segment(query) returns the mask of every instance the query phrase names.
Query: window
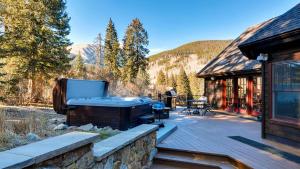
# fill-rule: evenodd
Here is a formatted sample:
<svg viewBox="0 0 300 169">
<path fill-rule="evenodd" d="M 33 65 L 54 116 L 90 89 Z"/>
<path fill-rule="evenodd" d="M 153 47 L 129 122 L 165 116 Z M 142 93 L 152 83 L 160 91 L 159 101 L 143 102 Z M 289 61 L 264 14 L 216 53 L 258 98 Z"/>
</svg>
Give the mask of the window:
<svg viewBox="0 0 300 169">
<path fill-rule="evenodd" d="M 232 96 L 233 90 L 233 83 L 232 79 L 226 79 L 226 107 L 228 107 L 232 106 L 232 102 L 233 98 Z"/>
<path fill-rule="evenodd" d="M 272 64 L 272 79 L 273 87 L 272 85 L 273 105 L 273 118 L 285 119 L 300 120 L 300 61 L 284 61 L 282 62 L 277 62 Z"/>
<path fill-rule="evenodd" d="M 247 95 L 247 79 L 245 78 L 238 78 L 238 94 L 239 104 L 239 108 L 241 108 L 246 109 L 247 107 L 246 101 Z"/>
<path fill-rule="evenodd" d="M 257 112 L 261 112 L 261 96 L 262 88 L 261 90 L 262 84 L 262 78 L 260 77 L 254 77 L 253 80 L 253 110 Z"/>
</svg>

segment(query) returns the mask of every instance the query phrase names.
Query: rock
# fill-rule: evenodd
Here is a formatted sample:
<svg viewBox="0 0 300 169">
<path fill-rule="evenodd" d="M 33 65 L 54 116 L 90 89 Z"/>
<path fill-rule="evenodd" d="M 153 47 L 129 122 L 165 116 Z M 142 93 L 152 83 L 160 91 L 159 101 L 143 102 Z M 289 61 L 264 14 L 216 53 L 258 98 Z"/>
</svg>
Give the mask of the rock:
<svg viewBox="0 0 300 169">
<path fill-rule="evenodd" d="M 37 141 L 42 139 L 37 135 L 33 133 L 29 132 L 31 133 L 29 133 L 26 135 L 26 139 L 31 142 Z"/>
<path fill-rule="evenodd" d="M 100 129 L 96 126 L 94 126 L 92 130 L 94 131 L 98 131 Z"/>
<path fill-rule="evenodd" d="M 61 124 L 57 125 L 55 128 L 54 126 L 54 130 L 62 130 L 67 129 L 68 126 L 64 124 Z"/>
<path fill-rule="evenodd" d="M 75 130 L 79 128 L 76 126 L 70 126 L 69 125 L 68 130 Z"/>
<path fill-rule="evenodd" d="M 53 118 L 49 120 L 49 123 L 54 124 L 64 123 L 65 121 L 65 119 L 63 118 Z"/>
<path fill-rule="evenodd" d="M 120 169 L 121 163 L 121 161 L 116 161 L 115 163 L 114 161 L 113 168 L 114 169 Z"/>
<path fill-rule="evenodd" d="M 90 131 L 93 130 L 94 126 L 90 123 L 89 124 L 83 125 L 77 128 L 80 130 L 86 131 Z"/>
<path fill-rule="evenodd" d="M 120 167 L 120 169 L 127 169 L 129 168 L 125 165 L 127 164 L 122 163 Z"/>
<path fill-rule="evenodd" d="M 110 156 L 107 160 L 105 165 L 104 168 L 105 169 L 113 169 L 113 163 L 114 159 L 113 156 Z"/>
</svg>

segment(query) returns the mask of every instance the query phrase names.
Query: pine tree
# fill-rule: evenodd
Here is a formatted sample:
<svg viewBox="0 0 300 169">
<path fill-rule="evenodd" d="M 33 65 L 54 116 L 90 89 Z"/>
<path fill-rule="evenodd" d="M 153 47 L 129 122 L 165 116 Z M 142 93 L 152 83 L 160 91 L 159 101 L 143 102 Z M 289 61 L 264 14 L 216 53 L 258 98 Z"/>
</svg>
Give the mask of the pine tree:
<svg viewBox="0 0 300 169">
<path fill-rule="evenodd" d="M 0 55 L 0 88 L 4 89 L 3 88 L 3 86 L 5 82 L 3 78 L 4 78 L 5 73 L 3 69 L 4 64 L 5 65 L 3 60 L 5 56 L 1 54 Z M 3 43 L 3 32 L 1 30 L 3 27 L 3 23 L 1 17 L 0 18 L 0 44 Z M 4 100 L 4 96 L 1 95 L 1 92 L 0 94 L 0 101 Z M 5 53 L 2 50 L 4 49 L 0 48 L 0 53 Z M 0 11 L 1 9 L 1 3 L 0 5 Z M 1 14 L 1 10 L 0 12 Z"/>
<path fill-rule="evenodd" d="M 50 0 L 46 1 L 26 0 L 19 1 L 11 0 L 1 0 L 1 4 L 4 4 L 4 8 L 1 14 L 4 26 L 4 33 L 2 43 L 0 44 L 0 48 L 6 51 L 2 53 L 9 59 L 13 58 L 17 60 L 15 67 L 15 71 L 14 75 L 18 76 L 19 79 L 28 79 L 31 85 L 29 85 L 30 96 L 33 101 L 35 101 L 41 98 L 41 90 L 38 90 L 37 84 L 40 79 L 48 80 L 48 79 L 63 73 L 70 67 L 69 62 L 69 50 L 66 48 L 71 45 L 71 44 L 67 36 L 70 32 L 69 21 L 70 19 L 66 12 L 66 2 L 63 0 Z"/>
<path fill-rule="evenodd" d="M 191 73 L 189 76 L 190 85 L 191 89 L 192 95 L 198 95 L 198 96 L 203 94 L 203 80 L 200 78 L 198 78 L 196 77 L 196 73 Z"/>
<path fill-rule="evenodd" d="M 177 84 L 175 75 L 172 74 L 169 80 L 168 85 L 170 87 L 172 87 L 176 92 Z"/>
<path fill-rule="evenodd" d="M 108 25 L 107 26 L 105 39 L 104 54 L 104 60 L 106 68 L 112 73 L 114 78 L 117 79 L 119 76 L 120 78 L 119 61 L 119 52 L 120 52 L 118 39 L 116 30 L 114 24 L 110 18 Z"/>
<path fill-rule="evenodd" d="M 76 55 L 76 56 L 74 60 L 73 68 L 74 72 L 74 76 L 77 78 L 86 78 L 86 69 L 85 67 L 83 58 L 80 52 Z"/>
<path fill-rule="evenodd" d="M 177 83 L 177 91 L 178 95 L 184 95 L 189 97 L 192 96 L 190 87 L 190 83 L 187 75 L 184 69 L 182 67 L 178 76 Z"/>
<path fill-rule="evenodd" d="M 135 86 L 136 84 L 139 90 L 139 93 L 137 94 L 141 95 L 145 95 L 146 89 L 147 91 L 149 84 L 150 86 L 150 77 L 147 71 L 144 71 L 140 69 L 135 80 Z"/>
<path fill-rule="evenodd" d="M 103 49 L 102 42 L 103 40 L 101 34 L 99 33 L 96 38 L 93 45 L 93 48 L 95 52 L 95 63 L 96 67 L 98 67 L 99 68 L 104 66 L 103 55 Z"/>
<path fill-rule="evenodd" d="M 133 81 L 136 77 L 140 69 L 144 71 L 145 71 L 148 64 L 148 60 L 146 56 L 149 52 L 149 51 L 146 47 L 149 43 L 148 39 L 148 35 L 142 24 L 139 19 L 135 18 L 128 27 L 126 31 L 125 36 L 123 40 L 123 47 L 124 57 L 125 63 L 123 71 L 123 77 L 125 81 Z"/>
<path fill-rule="evenodd" d="M 158 74 L 156 84 L 160 86 L 165 86 L 166 84 L 166 76 L 162 70 L 160 70 Z"/>
</svg>

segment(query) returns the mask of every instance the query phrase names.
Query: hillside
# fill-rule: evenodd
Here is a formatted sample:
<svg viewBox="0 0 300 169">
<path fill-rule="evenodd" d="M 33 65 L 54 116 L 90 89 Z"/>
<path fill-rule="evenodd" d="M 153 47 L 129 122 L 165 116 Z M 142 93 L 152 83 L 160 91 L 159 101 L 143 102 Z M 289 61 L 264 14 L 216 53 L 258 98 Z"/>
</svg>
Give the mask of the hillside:
<svg viewBox="0 0 300 169">
<path fill-rule="evenodd" d="M 190 73 L 197 72 L 211 59 L 220 53 L 232 40 L 208 40 L 206 41 L 199 41 L 188 43 L 174 49 L 166 51 L 153 55 L 149 57 L 149 66 L 148 71 L 150 75 L 151 83 L 155 83 L 157 74 L 161 69 L 168 73 L 168 77 L 175 73 L 175 75 L 179 73 L 180 67 L 183 67 L 188 74 Z"/>
</svg>

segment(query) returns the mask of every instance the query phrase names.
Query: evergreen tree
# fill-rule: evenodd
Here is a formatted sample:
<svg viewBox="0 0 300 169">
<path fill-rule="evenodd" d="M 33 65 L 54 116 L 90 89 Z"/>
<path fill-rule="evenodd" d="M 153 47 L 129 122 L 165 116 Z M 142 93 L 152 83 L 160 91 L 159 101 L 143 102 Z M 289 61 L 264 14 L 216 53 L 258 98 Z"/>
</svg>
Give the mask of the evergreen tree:
<svg viewBox="0 0 300 169">
<path fill-rule="evenodd" d="M 123 40 L 123 47 L 124 57 L 125 63 L 123 71 L 123 77 L 125 81 L 131 81 L 135 79 L 140 69 L 144 71 L 145 71 L 148 64 L 148 60 L 147 60 L 146 56 L 149 52 L 149 51 L 146 47 L 149 43 L 148 39 L 148 35 L 142 24 L 139 19 L 135 18 L 128 27 L 126 31 L 125 36 Z"/>
<path fill-rule="evenodd" d="M 3 69 L 4 63 L 3 58 L 6 56 L 2 54 L 4 53 L 4 52 L 2 48 L 0 48 L 0 88 L 3 88 L 4 80 L 3 82 L 3 77 L 5 74 Z M 4 43 L 3 40 L 3 36 L 4 32 L 2 31 L 4 31 L 3 18 L 1 17 L 3 12 L 4 6 L 2 5 L 5 5 L 1 3 L 1 0 L 0 2 L 0 44 Z M 0 100 L 3 100 L 3 96 L 0 95 Z"/>
<path fill-rule="evenodd" d="M 191 73 L 189 76 L 190 85 L 191 89 L 192 95 L 202 95 L 203 93 L 203 80 L 201 78 L 197 78 L 196 75 L 196 73 Z"/>
<path fill-rule="evenodd" d="M 193 94 L 191 94 L 190 83 L 187 75 L 184 69 L 182 67 L 178 76 L 177 83 L 177 91 L 178 95 L 184 95 L 189 97 Z"/>
<path fill-rule="evenodd" d="M 147 71 L 145 71 L 140 69 L 135 80 L 135 84 L 136 84 L 139 90 L 139 95 L 144 95 L 150 84 L 150 77 Z"/>
<path fill-rule="evenodd" d="M 166 76 L 162 70 L 160 70 L 158 74 L 156 84 L 160 86 L 162 86 L 166 85 Z"/>
<path fill-rule="evenodd" d="M 93 48 L 95 52 L 95 63 L 96 67 L 100 68 L 100 67 L 104 66 L 103 59 L 103 49 L 102 42 L 103 40 L 101 34 L 99 33 L 96 38 L 93 45 Z"/>
<path fill-rule="evenodd" d="M 114 78 L 116 79 L 120 76 L 119 63 L 119 56 L 120 58 L 119 52 L 120 52 L 118 39 L 116 30 L 114 24 L 110 18 L 106 31 L 105 41 L 104 52 L 104 60 L 106 68 L 112 73 Z"/>
<path fill-rule="evenodd" d="M 80 52 L 76 55 L 76 56 L 74 60 L 73 68 L 74 72 L 74 76 L 77 78 L 86 78 L 86 69 L 85 67 L 83 58 Z"/>
<path fill-rule="evenodd" d="M 17 60 L 15 67 L 15 74 L 21 79 L 28 79 L 30 83 L 28 91 L 30 91 L 31 98 L 35 101 L 40 98 L 42 91 L 37 88 L 38 79 L 48 79 L 56 76 L 64 72 L 70 67 L 69 62 L 69 50 L 66 48 L 71 45 L 71 44 L 67 36 L 70 32 L 69 21 L 70 19 L 66 12 L 66 2 L 63 0 L 50 0 L 46 1 L 26 0 L 17 1 L 13 0 L 0 0 L 1 4 L 4 4 L 3 11 L 1 14 L 4 26 L 4 33 L 0 44 L 0 48 L 5 50 L 1 53 L 9 59 L 13 58 Z"/>
<path fill-rule="evenodd" d="M 171 87 L 176 91 L 177 85 L 176 79 L 175 75 L 172 74 L 168 83 L 168 86 Z"/>
</svg>

